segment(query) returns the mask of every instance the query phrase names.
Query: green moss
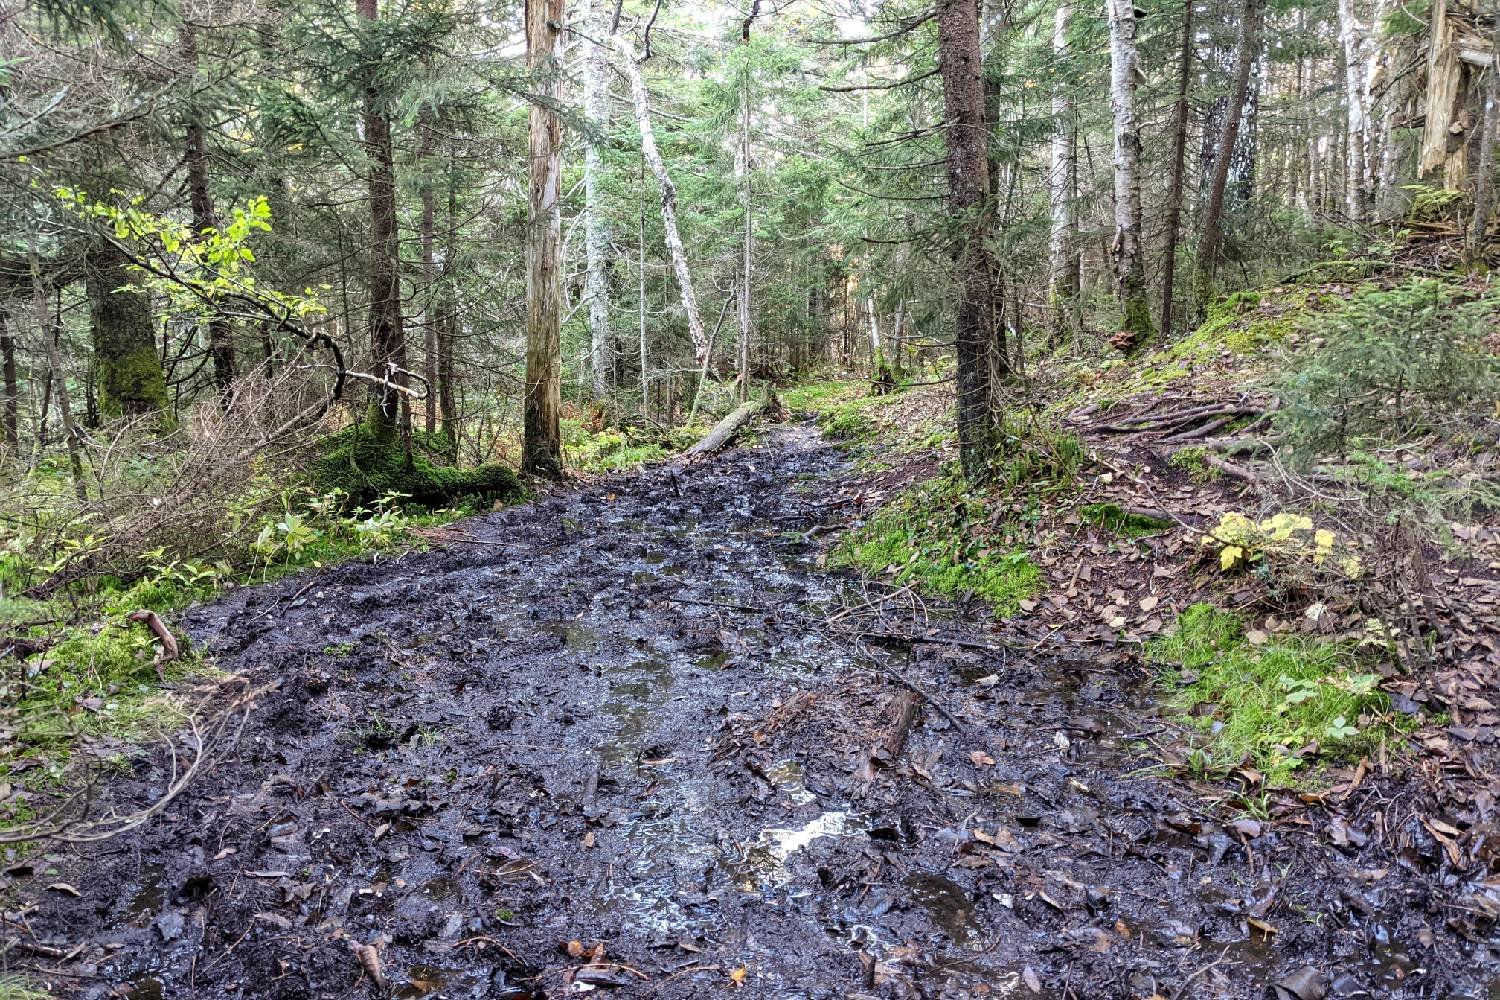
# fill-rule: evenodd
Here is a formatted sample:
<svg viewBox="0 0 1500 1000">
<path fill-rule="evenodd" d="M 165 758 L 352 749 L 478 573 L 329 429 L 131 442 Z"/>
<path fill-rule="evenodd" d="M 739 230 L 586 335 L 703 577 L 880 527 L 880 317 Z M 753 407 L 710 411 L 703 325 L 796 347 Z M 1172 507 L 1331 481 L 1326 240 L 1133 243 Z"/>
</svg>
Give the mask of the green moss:
<svg viewBox="0 0 1500 1000">
<path fill-rule="evenodd" d="M 1172 453 L 1168 460 L 1168 465 L 1185 471 L 1196 482 L 1208 482 L 1218 480 L 1222 475 L 1222 471 L 1208 464 L 1206 459 L 1207 451 L 1201 446 L 1181 448 Z"/>
<path fill-rule="evenodd" d="M 924 592 L 952 598 L 976 597 L 988 603 L 999 616 L 1015 614 L 1021 601 L 1033 595 L 1039 587 L 1040 573 L 1023 550 L 986 530 L 987 510 L 982 497 L 968 491 L 960 476 L 951 474 L 909 489 L 883 508 L 863 525 L 845 535 L 830 555 L 831 565 L 856 569 L 870 575 L 889 575 L 896 584 L 916 583 Z"/>
<path fill-rule="evenodd" d="M 408 464 L 400 439 L 384 437 L 364 426 L 349 428 L 321 442 L 322 457 L 313 464 L 311 474 L 315 488 L 326 493 L 341 489 L 353 504 L 369 504 L 391 494 L 400 494 L 423 506 L 440 506 L 473 497 L 490 502 L 517 500 L 524 492 L 518 477 L 508 468 L 495 464 L 463 469 L 439 463 L 443 442 L 429 442 L 421 435 L 413 433 L 413 453 Z"/>
<path fill-rule="evenodd" d="M 1170 702 L 1201 734 L 1200 752 L 1215 771 L 1249 764 L 1261 772 L 1271 787 L 1292 785 L 1305 761 L 1316 754 L 1324 759 L 1347 760 L 1366 754 L 1395 730 L 1384 718 L 1390 702 L 1377 688 L 1378 676 L 1360 671 L 1351 645 L 1288 635 L 1270 636 L 1258 645 L 1247 640 L 1241 617 L 1199 603 L 1180 614 L 1173 632 L 1146 645 L 1147 658 L 1159 667 L 1164 683 L 1175 689 Z"/>
<path fill-rule="evenodd" d="M 1306 312 L 1311 289 L 1302 288 L 1289 290 L 1242 291 L 1227 296 L 1210 307 L 1205 321 L 1190 335 L 1160 352 L 1160 361 L 1205 364 L 1223 351 L 1236 355 L 1250 355 L 1270 344 L 1280 342 L 1297 329 Z"/>
<path fill-rule="evenodd" d="M 1086 522 L 1094 524 L 1122 537 L 1135 538 L 1158 534 L 1172 527 L 1172 522 L 1126 511 L 1114 504 L 1104 503 L 1083 505 L 1079 510 L 1079 514 Z"/>
<path fill-rule="evenodd" d="M 572 418 L 564 418 L 562 422 L 565 462 L 571 468 L 590 473 L 614 472 L 637 468 L 675 455 L 705 434 L 709 428 L 701 426 L 678 428 L 666 432 L 630 427 L 594 430 L 584 421 Z"/>
</svg>

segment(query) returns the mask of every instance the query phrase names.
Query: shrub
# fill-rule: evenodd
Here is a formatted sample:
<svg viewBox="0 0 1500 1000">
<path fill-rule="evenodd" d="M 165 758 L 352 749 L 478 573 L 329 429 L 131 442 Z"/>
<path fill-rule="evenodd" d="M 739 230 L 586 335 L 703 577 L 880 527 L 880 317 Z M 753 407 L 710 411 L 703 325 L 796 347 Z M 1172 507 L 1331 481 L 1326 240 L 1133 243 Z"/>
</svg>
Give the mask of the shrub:
<svg viewBox="0 0 1500 1000">
<path fill-rule="evenodd" d="M 1477 408 L 1489 405 L 1500 385 L 1495 354 L 1483 344 L 1492 327 L 1496 303 L 1493 299 L 1464 300 L 1465 290 L 1439 280 L 1422 278 L 1386 290 L 1367 287 L 1356 292 L 1343 310 L 1317 319 L 1311 327 L 1316 346 L 1295 356 L 1275 383 L 1282 404 L 1275 419 L 1292 459 L 1304 464 L 1317 454 L 1341 453 L 1363 441 L 1402 440 L 1430 431 L 1459 428 L 1471 423 Z"/>
</svg>

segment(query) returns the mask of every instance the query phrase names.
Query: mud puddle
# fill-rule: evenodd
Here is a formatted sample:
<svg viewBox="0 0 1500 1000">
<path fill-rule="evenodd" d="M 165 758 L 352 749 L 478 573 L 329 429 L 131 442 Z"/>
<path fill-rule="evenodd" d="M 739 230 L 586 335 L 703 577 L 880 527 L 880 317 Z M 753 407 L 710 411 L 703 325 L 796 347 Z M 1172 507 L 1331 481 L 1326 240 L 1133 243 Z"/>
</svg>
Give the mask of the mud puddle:
<svg viewBox="0 0 1500 1000">
<path fill-rule="evenodd" d="M 1295 827 L 1246 838 L 1194 790 L 1157 777 L 1162 726 L 1129 659 L 1084 649 L 1066 661 L 933 643 L 881 645 L 816 622 L 852 603 L 848 581 L 819 572 L 807 528 L 843 518 L 845 459 L 805 426 L 785 426 L 754 447 L 690 467 L 612 479 L 468 522 L 464 528 L 490 545 L 456 545 L 240 591 L 189 616 L 190 629 L 227 670 L 275 683 L 233 752 L 150 824 L 118 842 L 58 854 L 10 891 L 25 920 L 4 925 L 13 957 L 62 997 L 704 997 L 1175 997 L 1188 979 L 1192 997 L 1255 997 L 1312 967 L 1329 996 L 1485 996 L 1490 943 L 1451 935 L 1430 873 L 1394 863 L 1377 847 L 1342 851 Z M 922 689 L 923 707 L 896 757 L 872 757 L 910 683 Z M 145 757 L 112 793 L 121 807 L 147 801 L 166 779 L 166 762 Z M 986 633 L 964 613 L 945 620 L 871 622 L 895 633 L 930 627 L 974 642 Z M 1338 891 L 1351 883 L 1372 889 L 1353 904 Z M 43 888 L 59 880 L 76 887 L 78 896 Z"/>
</svg>

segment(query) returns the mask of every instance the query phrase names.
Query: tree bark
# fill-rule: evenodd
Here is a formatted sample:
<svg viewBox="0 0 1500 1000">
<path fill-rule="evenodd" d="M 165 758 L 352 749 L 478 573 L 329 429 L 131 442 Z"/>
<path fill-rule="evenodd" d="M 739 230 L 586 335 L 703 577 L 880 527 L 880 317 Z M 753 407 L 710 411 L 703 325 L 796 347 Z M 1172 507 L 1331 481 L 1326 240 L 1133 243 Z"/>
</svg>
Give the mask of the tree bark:
<svg viewBox="0 0 1500 1000">
<path fill-rule="evenodd" d="M 421 168 L 420 196 L 421 210 L 420 233 L 423 275 L 427 294 L 421 318 L 424 346 L 423 352 L 424 404 L 424 428 L 429 435 L 437 430 L 439 329 L 443 320 L 438 269 L 436 264 L 435 199 L 433 176 L 435 170 L 433 133 L 428 114 L 424 114 L 419 125 L 422 133 L 420 146 Z"/>
<path fill-rule="evenodd" d="M 1446 189 L 1461 190 L 1465 179 L 1464 129 L 1461 117 L 1464 94 L 1464 69 L 1455 39 L 1456 28 L 1449 16 L 1447 0 L 1432 0 L 1429 25 L 1425 114 L 1417 172 L 1420 179 L 1437 173 L 1440 184 Z"/>
<path fill-rule="evenodd" d="M 1161 316 L 1162 341 L 1169 343 L 1173 330 L 1176 259 L 1184 197 L 1186 162 L 1185 158 L 1189 111 L 1188 96 L 1192 73 L 1194 0 L 1184 0 L 1177 99 L 1174 111 L 1174 141 L 1171 184 L 1168 196 L 1167 239 L 1164 263 Z"/>
<path fill-rule="evenodd" d="M 1248 92 L 1250 75 L 1259 48 L 1260 22 L 1263 0 L 1243 0 L 1232 93 L 1225 111 L 1225 120 L 1215 159 L 1211 185 L 1198 249 L 1194 278 L 1195 311 L 1201 316 L 1213 294 L 1217 266 L 1221 248 L 1224 199 L 1243 110 Z"/>
<path fill-rule="evenodd" d="M 750 344 L 752 333 L 752 293 L 754 230 L 752 206 L 751 107 L 751 75 L 747 51 L 746 60 L 742 71 L 739 162 L 741 170 L 741 192 L 743 215 L 743 224 L 738 299 L 739 338 L 738 345 L 738 371 L 739 399 L 748 401 L 750 388 Z M 754 1 L 749 19 L 745 23 L 742 43 L 748 47 L 750 24 L 758 12 L 759 0 Z"/>
<path fill-rule="evenodd" d="M 959 270 L 960 297 L 957 306 L 955 339 L 957 359 L 957 428 L 963 472 L 972 481 L 987 477 L 997 438 L 992 402 L 990 355 L 993 344 L 999 344 L 1000 356 L 1008 362 L 995 263 L 985 240 L 989 173 L 985 98 L 977 5 L 971 0 L 938 0 L 939 61 L 944 88 L 946 163 L 949 209 L 960 229 L 954 256 Z"/>
<path fill-rule="evenodd" d="M 0 303 L 0 366 L 3 370 L 3 408 L 0 412 L 0 440 L 15 449 L 19 444 L 19 392 L 15 343 L 15 338 L 8 325 L 9 315 L 4 303 Z"/>
<path fill-rule="evenodd" d="M 1141 155 L 1140 129 L 1136 106 L 1136 93 L 1139 62 L 1136 44 L 1136 22 L 1134 0 L 1107 0 L 1111 45 L 1111 103 L 1114 121 L 1113 167 L 1115 202 L 1115 233 L 1111 251 L 1121 312 L 1121 338 L 1116 342 L 1129 352 L 1154 336 L 1150 306 L 1147 300 L 1141 227 L 1142 208 L 1140 163 Z"/>
<path fill-rule="evenodd" d="M 1474 186 L 1473 214 L 1468 234 L 1467 256 L 1471 262 L 1482 258 L 1487 237 L 1494 199 L 1494 152 L 1500 121 L 1500 0 L 1495 0 L 1494 6 L 1493 51 L 1497 58 L 1487 70 L 1483 120 L 1481 130 L 1479 155 Z"/>
<path fill-rule="evenodd" d="M 528 0 L 526 7 L 526 37 L 529 68 L 536 77 L 536 97 L 531 106 L 529 126 L 530 200 L 527 239 L 527 341 L 522 472 L 543 478 L 558 479 L 562 474 L 560 417 L 561 399 L 560 327 L 561 323 L 561 125 L 557 110 L 561 96 L 561 68 L 557 50 L 563 28 L 564 0 Z"/>
<path fill-rule="evenodd" d="M 1361 22 L 1354 9 L 1354 0 L 1338 0 L 1337 11 L 1339 41 L 1344 59 L 1344 81 L 1346 113 L 1345 211 L 1351 221 L 1358 222 L 1367 218 L 1369 207 L 1368 153 L 1369 149 L 1369 94 L 1367 76 L 1366 50 L 1369 28 Z"/>
<path fill-rule="evenodd" d="M 593 399 L 600 403 L 608 396 L 613 365 L 609 327 L 610 315 L 609 291 L 607 279 L 609 236 L 604 207 L 603 170 L 600 147 L 609 124 L 609 86 L 604 48 L 600 41 L 608 35 L 608 19 L 605 0 L 587 0 L 583 71 L 583 112 L 586 126 L 584 167 L 586 272 L 585 293 L 588 299 Z"/>
<path fill-rule="evenodd" d="M 660 206 L 667 247 L 677 281 L 697 365 L 701 367 L 707 362 L 709 344 L 699 309 L 684 248 L 678 227 L 676 209 L 676 190 L 657 147 L 650 118 L 648 96 L 640 66 L 628 54 L 622 63 L 631 88 L 633 111 L 641 137 L 642 153 L 660 188 Z"/>
<path fill-rule="evenodd" d="M 1052 46 L 1055 76 L 1052 95 L 1053 133 L 1050 149 L 1049 196 L 1051 223 L 1049 250 L 1049 302 L 1052 308 L 1054 340 L 1059 341 L 1066 335 L 1075 337 L 1079 331 L 1078 298 L 1081 288 L 1081 272 L 1076 208 L 1077 184 L 1077 139 L 1069 81 L 1064 72 L 1069 60 L 1068 30 L 1073 12 L 1072 3 L 1062 2 L 1055 12 Z"/>
<path fill-rule="evenodd" d="M 380 434 L 396 431 L 402 416 L 401 393 L 391 385 L 402 385 L 406 362 L 401 299 L 395 170 L 390 125 L 372 66 L 364 91 L 362 123 L 367 161 L 370 211 L 369 318 L 372 365 L 375 374 L 385 382 L 372 386 L 371 420 Z M 377 0 L 356 0 L 356 16 L 370 25 L 378 18 Z"/>
<path fill-rule="evenodd" d="M 147 294 L 139 287 L 139 277 L 127 269 L 125 257 L 112 244 L 102 243 L 90 253 L 86 265 L 86 286 L 91 309 L 91 321 L 100 414 L 103 418 L 138 417 L 167 408 L 167 390 L 161 360 L 155 341 L 153 320 Z"/>
<path fill-rule="evenodd" d="M 208 228 L 217 226 L 218 221 L 208 184 L 207 154 L 204 130 L 196 107 L 188 112 L 185 128 L 185 161 L 194 231 L 199 236 Z M 215 315 L 206 323 L 214 382 L 223 404 L 228 404 L 237 369 L 231 324 L 227 317 Z M 198 57 L 196 30 L 190 22 L 184 21 L 180 39 L 185 64 L 189 72 L 196 72 Z"/>
</svg>

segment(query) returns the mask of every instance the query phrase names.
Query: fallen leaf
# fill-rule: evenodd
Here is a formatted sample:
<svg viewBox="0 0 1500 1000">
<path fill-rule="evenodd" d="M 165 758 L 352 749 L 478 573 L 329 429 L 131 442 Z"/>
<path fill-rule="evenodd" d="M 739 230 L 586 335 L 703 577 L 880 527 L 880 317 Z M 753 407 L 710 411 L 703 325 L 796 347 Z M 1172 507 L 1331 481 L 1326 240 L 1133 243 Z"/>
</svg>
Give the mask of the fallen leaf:
<svg viewBox="0 0 1500 1000">
<path fill-rule="evenodd" d="M 993 766 L 996 762 L 995 758 L 981 750 L 969 751 L 969 757 L 976 767 L 988 767 Z"/>
<path fill-rule="evenodd" d="M 48 885 L 46 888 L 51 891 L 55 891 L 64 893 L 81 898 L 81 893 L 73 885 L 63 882 L 56 882 Z"/>
<path fill-rule="evenodd" d="M 748 975 L 748 970 L 746 966 L 742 965 L 729 972 L 729 979 L 737 986 L 744 986 Z"/>
<path fill-rule="evenodd" d="M 1142 612 L 1149 612 L 1155 608 L 1160 603 L 1159 598 L 1155 595 L 1150 595 L 1140 600 L 1139 605 Z"/>
<path fill-rule="evenodd" d="M 1022 977 L 1028 989 L 1035 994 L 1041 994 L 1042 990 L 1042 984 L 1036 972 L 1028 965 L 1023 970 Z"/>
</svg>

